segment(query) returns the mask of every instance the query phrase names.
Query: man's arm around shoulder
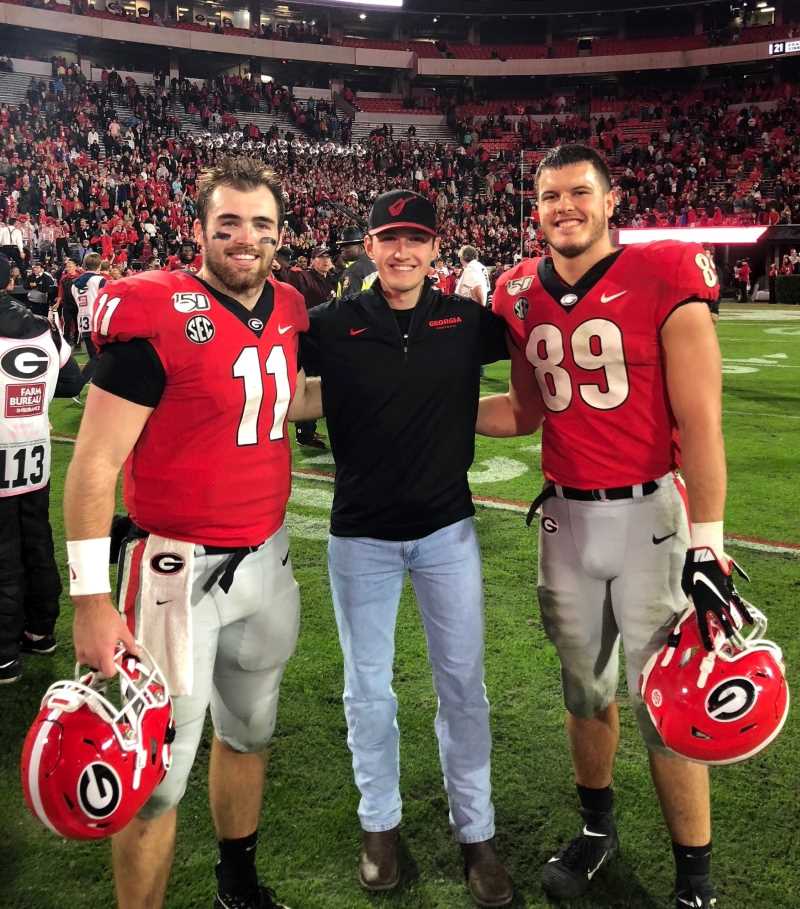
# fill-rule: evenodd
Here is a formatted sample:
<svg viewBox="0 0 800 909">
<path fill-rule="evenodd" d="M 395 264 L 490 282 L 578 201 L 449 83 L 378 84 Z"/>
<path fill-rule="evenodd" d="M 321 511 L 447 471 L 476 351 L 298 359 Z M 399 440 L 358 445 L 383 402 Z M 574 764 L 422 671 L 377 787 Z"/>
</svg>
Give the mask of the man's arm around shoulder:
<svg viewBox="0 0 800 909">
<path fill-rule="evenodd" d="M 306 377 L 305 371 L 301 368 L 298 372 L 295 393 L 290 404 L 287 415 L 289 420 L 293 422 L 304 422 L 318 419 L 323 416 L 323 410 L 321 392 L 321 381 L 318 377 L 312 378 Z"/>
<path fill-rule="evenodd" d="M 508 393 L 483 397 L 479 401 L 478 414 L 476 424 L 476 432 L 482 435 L 498 437 L 506 437 L 532 434 L 541 426 L 544 416 L 544 410 L 540 394 L 531 365 L 527 361 L 522 351 L 507 337 L 507 345 L 511 361 L 509 388 Z"/>
</svg>

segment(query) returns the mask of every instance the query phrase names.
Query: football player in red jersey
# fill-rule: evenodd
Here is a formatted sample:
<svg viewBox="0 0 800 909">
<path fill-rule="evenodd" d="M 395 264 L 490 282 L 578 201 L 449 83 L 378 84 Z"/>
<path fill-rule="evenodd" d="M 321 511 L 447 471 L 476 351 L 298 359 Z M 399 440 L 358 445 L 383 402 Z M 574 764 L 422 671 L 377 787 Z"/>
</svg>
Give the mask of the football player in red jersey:
<svg viewBox="0 0 800 909">
<path fill-rule="evenodd" d="M 203 264 L 203 260 L 202 253 L 197 251 L 195 243 L 190 239 L 185 239 L 181 244 L 177 254 L 169 256 L 163 270 L 170 271 L 181 269 L 185 269 L 195 273 L 199 272 Z"/>
<path fill-rule="evenodd" d="M 713 261 L 698 244 L 667 241 L 616 249 L 607 226 L 616 204 L 606 163 L 592 148 L 570 144 L 548 152 L 537 171 L 538 210 L 551 255 L 523 261 L 499 278 L 493 308 L 507 323 L 513 355 L 510 393 L 482 399 L 477 431 L 494 436 L 515 435 L 530 408 L 543 412 L 542 463 L 546 485 L 534 504 L 541 507 L 538 594 L 543 624 L 561 659 L 568 732 L 584 826 L 580 835 L 549 860 L 543 872 L 543 886 L 553 897 L 569 899 L 579 896 L 618 847 L 612 800 L 612 773 L 619 732 L 616 696 L 619 638 L 625 647 L 628 688 L 650 759 L 651 772 L 672 839 L 677 871 L 677 906 L 712 907 L 717 901 L 710 877 L 711 834 L 707 769 L 666 751 L 638 694 L 639 674 L 647 659 L 662 647 L 691 593 L 708 646 L 708 614 L 728 633 L 733 631 L 731 566 L 722 549 L 726 470 L 721 424 L 721 357 L 710 313 L 717 307 L 719 287 Z"/>
<path fill-rule="evenodd" d="M 255 851 L 264 777 L 263 749 L 273 735 L 280 678 L 297 640 L 299 602 L 283 520 L 290 488 L 290 450 L 285 421 L 321 415 L 319 388 L 296 369 L 298 336 L 309 325 L 303 299 L 296 290 L 271 278 L 271 262 L 281 234 L 283 201 L 279 179 L 259 161 L 242 157 L 224 159 L 199 178 L 195 237 L 205 253 L 201 271 L 151 272 L 107 284 L 94 309 L 94 337 L 102 349 L 66 483 L 65 512 L 77 659 L 113 675 L 113 656 L 118 640 L 135 653 L 137 636 L 156 658 L 173 691 L 176 726 L 172 768 L 139 815 L 112 840 L 117 903 L 123 909 L 162 906 L 174 848 L 176 813 L 196 753 L 208 704 L 215 725 L 209 772 L 210 804 L 220 848 L 216 907 L 272 909 L 280 905 L 255 876 Z M 133 524 L 120 557 L 119 614 L 112 604 L 107 569 L 115 484 L 124 463 L 125 499 Z"/>
</svg>

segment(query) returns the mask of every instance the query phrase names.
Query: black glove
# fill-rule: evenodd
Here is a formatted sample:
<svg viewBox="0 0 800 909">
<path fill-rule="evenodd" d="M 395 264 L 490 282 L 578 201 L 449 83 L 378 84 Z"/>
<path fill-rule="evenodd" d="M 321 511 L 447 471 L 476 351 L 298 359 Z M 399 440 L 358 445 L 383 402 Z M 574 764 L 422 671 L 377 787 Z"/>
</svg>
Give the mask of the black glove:
<svg viewBox="0 0 800 909">
<path fill-rule="evenodd" d="M 699 627 L 704 646 L 709 651 L 713 649 L 713 636 L 709 626 L 710 616 L 727 638 L 739 637 L 739 630 L 744 623 L 753 624 L 753 618 L 746 601 L 741 598 L 733 584 L 732 573 L 734 568 L 748 582 L 749 578 L 737 563 L 723 554 L 721 559 L 709 546 L 688 549 L 682 576 L 682 588 L 692 602 L 697 613 Z"/>
</svg>

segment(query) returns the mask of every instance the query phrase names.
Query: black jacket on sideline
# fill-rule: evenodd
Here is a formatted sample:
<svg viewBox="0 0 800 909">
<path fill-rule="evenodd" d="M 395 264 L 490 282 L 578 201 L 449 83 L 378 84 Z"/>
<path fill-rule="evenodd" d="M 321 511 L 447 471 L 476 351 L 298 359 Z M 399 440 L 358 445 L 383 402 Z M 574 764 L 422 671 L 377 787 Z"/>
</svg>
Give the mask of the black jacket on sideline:
<svg viewBox="0 0 800 909">
<path fill-rule="evenodd" d="M 445 296 L 426 281 L 420 300 L 413 313 L 405 348 L 396 316 L 383 296 L 378 282 L 370 289 L 347 299 L 330 301 L 311 310 L 309 332 L 301 336 L 301 362 L 308 372 L 322 376 L 322 397 L 331 446 L 336 463 L 336 479 L 330 531 L 337 536 L 364 536 L 387 540 L 415 540 L 475 513 L 466 474 L 473 460 L 481 365 L 507 357 L 504 325 L 489 310 L 455 295 Z"/>
</svg>

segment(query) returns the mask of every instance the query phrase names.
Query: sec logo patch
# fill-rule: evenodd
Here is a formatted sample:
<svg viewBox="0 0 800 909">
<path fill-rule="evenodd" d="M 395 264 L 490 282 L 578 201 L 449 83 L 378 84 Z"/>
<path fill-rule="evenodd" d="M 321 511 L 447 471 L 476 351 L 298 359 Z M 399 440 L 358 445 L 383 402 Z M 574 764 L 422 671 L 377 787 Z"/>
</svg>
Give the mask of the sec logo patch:
<svg viewBox="0 0 800 909">
<path fill-rule="evenodd" d="M 200 315 L 192 317 L 186 324 L 185 331 L 186 337 L 192 342 L 196 344 L 203 344 L 212 340 L 215 333 L 215 329 L 211 320 L 205 316 Z"/>
<path fill-rule="evenodd" d="M 515 302 L 513 307 L 516 317 L 520 320 L 524 320 L 529 310 L 529 303 L 526 297 L 519 297 Z"/>
</svg>

